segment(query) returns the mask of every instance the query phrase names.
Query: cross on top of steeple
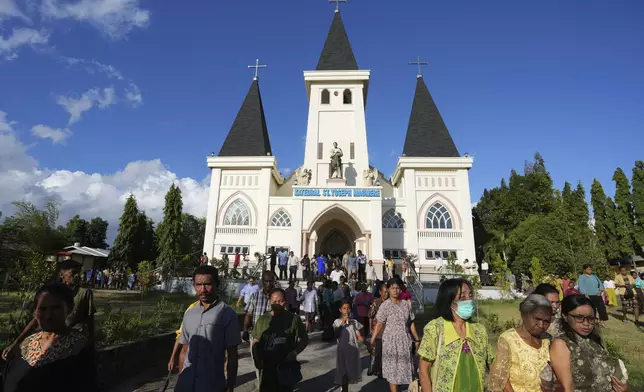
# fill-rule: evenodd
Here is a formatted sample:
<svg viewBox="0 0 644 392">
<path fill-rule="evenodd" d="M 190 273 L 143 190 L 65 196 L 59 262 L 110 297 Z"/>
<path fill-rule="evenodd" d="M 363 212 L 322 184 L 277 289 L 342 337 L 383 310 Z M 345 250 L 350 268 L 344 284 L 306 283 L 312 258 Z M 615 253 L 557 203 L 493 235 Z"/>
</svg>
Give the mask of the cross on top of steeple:
<svg viewBox="0 0 644 392">
<path fill-rule="evenodd" d="M 415 61 L 411 61 L 407 64 L 412 65 L 417 65 L 418 69 L 417 78 L 421 78 L 423 76 L 422 71 L 422 66 L 427 66 L 428 64 L 428 62 L 420 61 L 420 56 L 417 56 L 417 60 Z"/>
<path fill-rule="evenodd" d="M 259 63 L 259 59 L 256 59 L 256 64 L 254 65 L 248 65 L 248 68 L 254 68 L 255 70 L 254 80 L 258 80 L 258 73 L 260 68 L 265 68 L 268 66 L 266 65 L 260 65 Z"/>
<path fill-rule="evenodd" d="M 329 0 L 330 3 L 336 3 L 336 9 L 335 11 L 336 13 L 340 11 L 339 5 L 342 1 L 342 3 L 346 3 L 349 1 L 347 0 Z"/>
</svg>

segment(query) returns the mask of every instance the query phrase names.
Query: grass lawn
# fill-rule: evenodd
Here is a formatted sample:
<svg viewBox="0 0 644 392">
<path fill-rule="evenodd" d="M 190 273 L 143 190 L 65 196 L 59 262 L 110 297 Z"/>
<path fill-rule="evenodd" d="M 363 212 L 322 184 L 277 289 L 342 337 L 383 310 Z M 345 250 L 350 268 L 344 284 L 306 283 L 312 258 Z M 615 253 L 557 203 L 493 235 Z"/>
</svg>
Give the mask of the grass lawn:
<svg viewBox="0 0 644 392">
<path fill-rule="evenodd" d="M 644 357 L 641 347 L 641 342 L 644 337 L 644 332 L 631 321 L 624 322 L 612 315 L 617 314 L 617 307 L 608 307 L 610 316 L 605 327 L 601 329 L 601 335 L 608 349 L 623 360 L 629 373 L 629 385 L 632 391 L 644 391 Z M 520 301 L 481 301 L 479 305 L 480 319 L 490 330 L 490 315 L 494 314 L 498 315 L 497 325 L 501 327 L 499 332 L 490 333 L 491 342 L 494 346 L 499 335 L 505 328 L 507 323 L 517 322 L 521 319 L 518 309 Z"/>
</svg>

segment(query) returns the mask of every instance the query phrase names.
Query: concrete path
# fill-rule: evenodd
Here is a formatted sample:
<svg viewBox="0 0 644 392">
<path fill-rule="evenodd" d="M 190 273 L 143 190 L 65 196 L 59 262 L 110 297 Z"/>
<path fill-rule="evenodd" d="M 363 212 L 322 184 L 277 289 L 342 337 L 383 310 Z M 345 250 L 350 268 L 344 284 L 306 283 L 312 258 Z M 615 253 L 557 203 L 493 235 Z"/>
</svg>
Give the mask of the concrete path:
<svg viewBox="0 0 644 392">
<path fill-rule="evenodd" d="M 297 357 L 302 366 L 303 380 L 296 386 L 295 391 L 317 392 L 340 391 L 340 388 L 334 385 L 334 374 L 336 366 L 336 344 L 321 342 L 321 332 L 311 333 L 309 346 Z M 240 349 L 240 358 L 237 385 L 234 392 L 250 392 L 255 391 L 256 376 L 255 371 L 249 351 L 248 345 L 244 344 Z M 363 378 L 360 383 L 348 386 L 351 392 L 385 392 L 390 390 L 386 381 L 367 375 L 367 369 L 369 361 L 369 355 L 363 345 L 362 351 Z M 120 386 L 110 392 L 158 392 L 164 383 L 165 377 L 151 380 L 147 380 L 144 385 L 139 381 L 137 387 L 133 384 Z M 167 392 L 173 391 L 177 376 L 173 375 Z"/>
</svg>

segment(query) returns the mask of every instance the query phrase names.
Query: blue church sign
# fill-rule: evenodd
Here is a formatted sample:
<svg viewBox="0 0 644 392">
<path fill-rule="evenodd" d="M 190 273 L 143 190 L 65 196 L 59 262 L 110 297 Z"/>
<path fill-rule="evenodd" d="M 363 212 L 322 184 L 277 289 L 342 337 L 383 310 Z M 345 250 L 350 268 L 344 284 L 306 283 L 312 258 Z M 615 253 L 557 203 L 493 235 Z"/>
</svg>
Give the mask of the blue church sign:
<svg viewBox="0 0 644 392">
<path fill-rule="evenodd" d="M 352 198 L 381 198 L 381 189 L 357 188 L 296 188 L 293 192 L 293 197 L 319 197 Z"/>
</svg>

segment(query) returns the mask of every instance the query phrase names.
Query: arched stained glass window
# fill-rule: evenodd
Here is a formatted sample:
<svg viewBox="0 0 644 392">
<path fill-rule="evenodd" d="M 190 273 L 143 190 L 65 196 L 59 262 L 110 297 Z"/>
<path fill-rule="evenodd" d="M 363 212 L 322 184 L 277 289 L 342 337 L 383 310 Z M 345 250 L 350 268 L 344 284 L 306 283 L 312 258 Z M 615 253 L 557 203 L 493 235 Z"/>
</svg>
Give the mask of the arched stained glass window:
<svg viewBox="0 0 644 392">
<path fill-rule="evenodd" d="M 278 211 L 274 213 L 272 217 L 270 222 L 270 226 L 279 227 L 290 227 L 291 225 L 291 219 L 288 213 L 283 210 L 278 210 Z"/>
<path fill-rule="evenodd" d="M 426 218 L 426 228 L 431 229 L 452 229 L 453 225 L 451 216 L 448 210 L 440 203 L 434 203 L 428 210 Z"/>
<path fill-rule="evenodd" d="M 250 226 L 250 215 L 249 210 L 245 203 L 242 200 L 238 199 L 231 203 L 226 212 L 224 218 L 224 225 L 241 226 Z"/>
<path fill-rule="evenodd" d="M 404 222 L 399 213 L 396 213 L 394 209 L 390 209 L 382 216 L 382 228 L 393 229 L 404 229 Z"/>
</svg>

